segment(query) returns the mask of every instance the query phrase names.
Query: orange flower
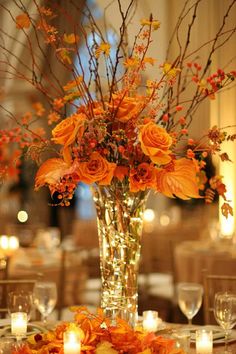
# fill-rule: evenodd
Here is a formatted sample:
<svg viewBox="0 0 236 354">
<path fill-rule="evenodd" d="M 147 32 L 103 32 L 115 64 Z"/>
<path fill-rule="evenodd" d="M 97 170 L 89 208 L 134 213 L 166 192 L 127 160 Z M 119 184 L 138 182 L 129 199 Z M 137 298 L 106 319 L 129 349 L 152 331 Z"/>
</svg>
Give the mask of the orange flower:
<svg viewBox="0 0 236 354">
<path fill-rule="evenodd" d="M 23 13 L 17 16 L 16 17 L 16 27 L 17 29 L 21 29 L 25 28 L 26 29 L 30 27 L 30 19 L 27 13 Z"/>
<path fill-rule="evenodd" d="M 53 136 L 52 140 L 57 144 L 64 145 L 65 147 L 70 145 L 74 143 L 76 139 L 81 139 L 82 136 L 84 131 L 84 125 L 86 118 L 87 117 L 83 114 L 74 114 L 60 122 L 52 131 L 52 136 Z"/>
<path fill-rule="evenodd" d="M 136 57 L 130 57 L 125 60 L 123 65 L 127 68 L 134 68 L 139 66 L 140 64 L 140 60 Z"/>
<path fill-rule="evenodd" d="M 170 79 L 172 79 L 176 77 L 181 70 L 181 69 L 171 66 L 173 65 L 169 63 L 164 63 L 163 68 L 163 73 Z"/>
<path fill-rule="evenodd" d="M 106 56 L 109 56 L 110 52 L 110 49 L 111 47 L 109 43 L 101 43 L 97 48 L 95 52 L 95 57 L 98 58 L 99 58 L 102 53 Z"/>
<path fill-rule="evenodd" d="M 131 171 L 130 176 L 130 191 L 133 192 L 139 192 L 137 191 L 143 190 L 143 191 L 148 188 L 154 188 L 154 186 L 156 182 L 156 177 L 155 168 L 151 165 L 147 163 L 141 163 L 137 168 L 133 168 Z"/>
<path fill-rule="evenodd" d="M 127 176 L 128 176 L 129 168 L 125 166 L 119 165 L 121 166 L 116 166 L 116 168 L 114 172 L 114 176 L 118 178 L 117 179 L 120 181 L 123 181 L 124 177 Z"/>
<path fill-rule="evenodd" d="M 141 21 L 141 25 L 144 26 L 150 26 L 154 29 L 152 30 L 156 30 L 159 29 L 160 25 L 160 22 L 158 20 L 142 19 Z"/>
<path fill-rule="evenodd" d="M 42 104 L 43 103 L 38 102 L 34 102 L 36 103 L 32 103 L 34 104 L 32 105 L 36 113 L 36 115 L 40 117 L 43 116 L 44 112 L 45 114 L 45 109 Z"/>
<path fill-rule="evenodd" d="M 67 163 L 62 159 L 58 158 L 52 158 L 47 160 L 42 164 L 37 172 L 35 179 L 35 188 L 38 189 L 43 186 L 47 184 L 50 186 L 56 185 L 65 174 L 69 167 Z"/>
<path fill-rule="evenodd" d="M 67 44 L 73 44 L 78 43 L 79 39 L 79 36 L 74 34 L 75 33 L 70 33 L 72 34 L 64 34 L 63 39 L 63 41 Z"/>
<path fill-rule="evenodd" d="M 198 184 L 196 167 L 194 161 L 185 158 L 181 158 L 181 159 L 173 161 L 173 169 L 169 170 L 167 169 L 163 169 L 157 172 L 157 191 L 171 198 L 178 197 L 184 200 L 192 198 L 200 198 Z"/>
<path fill-rule="evenodd" d="M 139 135 L 139 139 L 141 143 L 141 148 L 144 154 L 150 157 L 151 161 L 157 164 L 166 164 L 171 161 L 171 157 L 169 156 L 171 152 L 169 149 L 172 143 L 172 139 L 165 129 L 157 125 L 153 122 L 149 122 L 141 127 Z"/>
<path fill-rule="evenodd" d="M 112 94 L 112 100 L 111 104 L 108 105 L 112 113 L 115 117 L 117 119 L 121 122 L 125 123 L 129 121 L 129 120 L 137 117 L 137 116 L 141 111 L 143 107 L 143 100 L 139 97 L 124 97 L 121 95 L 114 94 L 113 96 Z"/>
<path fill-rule="evenodd" d="M 78 173 L 81 180 L 85 183 L 90 184 L 95 182 L 99 182 L 100 185 L 108 185 L 110 184 L 113 177 L 115 168 L 116 168 L 116 164 L 112 163 L 110 163 L 105 159 L 97 152 L 95 152 L 91 154 L 90 159 L 88 162 L 83 162 L 79 164 L 78 169 Z"/>
</svg>

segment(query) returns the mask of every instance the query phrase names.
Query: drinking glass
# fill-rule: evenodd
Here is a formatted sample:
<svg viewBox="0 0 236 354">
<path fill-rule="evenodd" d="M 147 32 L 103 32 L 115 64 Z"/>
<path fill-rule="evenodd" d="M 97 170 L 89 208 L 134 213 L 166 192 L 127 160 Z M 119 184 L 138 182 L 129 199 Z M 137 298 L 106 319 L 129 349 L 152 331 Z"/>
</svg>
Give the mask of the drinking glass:
<svg viewBox="0 0 236 354">
<path fill-rule="evenodd" d="M 57 300 L 57 292 L 56 283 L 52 282 L 38 282 L 35 284 L 34 291 L 34 302 L 37 308 L 41 314 L 43 322 L 46 326 L 48 316 L 53 310 L 56 304 Z"/>
<path fill-rule="evenodd" d="M 183 314 L 187 317 L 188 320 L 188 324 L 191 325 L 193 317 L 196 315 L 200 308 L 202 303 L 203 290 L 203 286 L 201 284 L 195 283 L 179 283 L 177 288 L 178 300 L 178 304 Z"/>
<path fill-rule="evenodd" d="M 32 308 L 33 306 L 33 296 L 32 292 L 28 291 L 24 291 L 16 290 L 17 291 L 12 291 L 8 293 L 7 302 L 7 306 L 9 315 L 13 314 L 11 313 L 22 312 L 27 313 L 27 317 L 28 321 L 30 320 Z"/>
<path fill-rule="evenodd" d="M 225 352 L 223 353 L 230 353 L 229 349 L 228 348 L 228 340 L 230 332 L 230 331 L 236 324 L 236 294 L 231 293 L 227 292 L 219 292 L 215 294 L 214 309 L 214 315 L 217 322 L 222 328 L 224 330 L 225 334 Z"/>
</svg>

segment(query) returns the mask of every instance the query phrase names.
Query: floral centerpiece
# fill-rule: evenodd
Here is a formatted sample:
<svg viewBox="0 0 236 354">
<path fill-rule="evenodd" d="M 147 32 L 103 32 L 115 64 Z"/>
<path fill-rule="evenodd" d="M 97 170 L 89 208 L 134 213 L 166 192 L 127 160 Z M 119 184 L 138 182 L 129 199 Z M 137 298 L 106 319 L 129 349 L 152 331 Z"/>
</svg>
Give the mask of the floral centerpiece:
<svg viewBox="0 0 236 354">
<path fill-rule="evenodd" d="M 115 327 L 113 326 L 100 309 L 96 315 L 92 314 L 84 307 L 71 309 L 75 312 L 75 320 L 73 324 L 66 322 L 59 324 L 54 330 L 43 333 L 35 334 L 29 337 L 24 345 L 14 350 L 12 354 L 39 354 L 56 353 L 63 354 L 63 334 L 69 330 L 77 331 L 81 341 L 81 353 L 87 354 L 91 353 L 102 354 L 117 354 L 121 353 L 138 354 L 149 354 L 153 353 L 162 354 L 184 354 L 183 349 L 174 349 L 174 340 L 152 333 L 144 332 L 141 328 L 133 329 L 124 320 L 118 319 Z"/>
<path fill-rule="evenodd" d="M 113 33 L 112 41 L 108 39 L 107 33 L 100 29 L 89 7 L 82 8 L 71 0 L 71 12 L 53 1 L 47 6 L 40 6 L 35 0 L 32 14 L 21 2 L 14 1 L 20 13 L 15 18 L 5 4 L 0 6 L 8 13 L 18 29 L 26 38 L 28 54 L 31 58 L 31 67 L 26 64 L 15 66 L 8 60 L 1 61 L 7 66 L 6 72 L 33 85 L 44 96 L 44 101 L 34 102 L 32 110 L 20 118 L 3 108 L 19 127 L 0 131 L 7 145 L 12 142 L 21 152 L 27 148 L 28 156 L 40 164 L 35 180 L 36 190 L 47 185 L 60 206 L 69 206 L 78 183 L 83 182 L 93 186 L 94 200 L 96 205 L 101 256 L 102 290 L 102 305 L 109 317 L 118 315 L 131 323 L 135 322 L 137 307 L 137 277 L 142 226 L 142 217 L 148 193 L 151 189 L 172 198 L 177 197 L 186 200 L 190 198 L 204 198 L 209 204 L 217 193 L 223 198 L 222 212 L 226 216 L 233 211 L 225 196 L 226 188 L 220 175 L 207 180 L 204 170 L 206 157 L 212 154 L 219 155 L 221 160 L 229 161 L 229 156 L 221 150 L 222 142 L 235 139 L 235 134 L 229 134 L 225 129 L 215 126 L 210 129 L 198 140 L 191 139 L 188 130 L 194 115 L 201 102 L 207 99 L 213 99 L 218 91 L 229 86 L 236 77 L 236 71 L 219 69 L 212 73 L 210 67 L 213 55 L 224 33 L 225 17 L 229 16 L 232 5 L 227 9 L 222 25 L 212 41 L 208 58 L 205 62 L 195 59 L 199 50 L 189 51 L 190 36 L 200 1 L 189 7 L 183 7 L 175 32 L 178 38 L 180 26 L 187 14 L 192 11 L 192 20 L 189 25 L 186 41 L 181 47 L 181 52 L 174 61 L 159 62 L 148 54 L 155 32 L 160 28 L 160 22 L 152 17 L 141 20 L 140 28 L 131 45 L 127 40 L 128 26 L 134 2 L 133 0 L 125 7 L 117 0 L 121 23 L 118 35 Z M 42 43 L 49 48 L 60 67 L 68 73 L 66 83 L 60 82 L 52 64 L 45 53 Z M 35 116 L 38 120 L 46 117 L 51 128 L 51 137 L 46 139 L 41 126 L 35 124 Z M 54 25 L 56 16 L 62 16 L 67 24 L 66 31 Z M 156 67 L 156 78 L 145 78 L 149 66 Z M 41 158 L 42 154 L 51 148 L 52 156 L 43 162 Z M 49 69 L 42 72 L 39 61 L 43 57 Z M 39 54 L 33 50 L 32 40 L 28 33 L 31 29 Z M 234 28 L 226 32 L 229 39 L 236 32 Z M 86 69 L 82 55 L 85 51 L 87 56 Z M 208 182 L 209 186 L 203 194 L 204 185 Z M 185 98 L 189 88 L 191 93 L 189 98 Z M 8 55 L 10 50 L 3 46 Z"/>
</svg>

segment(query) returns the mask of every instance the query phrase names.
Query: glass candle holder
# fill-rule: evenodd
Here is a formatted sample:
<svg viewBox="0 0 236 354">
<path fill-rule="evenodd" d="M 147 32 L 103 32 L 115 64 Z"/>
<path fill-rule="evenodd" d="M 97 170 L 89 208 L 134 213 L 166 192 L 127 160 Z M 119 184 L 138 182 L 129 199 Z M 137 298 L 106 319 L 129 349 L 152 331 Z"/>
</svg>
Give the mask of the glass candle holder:
<svg viewBox="0 0 236 354">
<path fill-rule="evenodd" d="M 148 332 L 156 332 L 158 327 L 159 318 L 158 317 L 158 313 L 159 312 L 155 311 L 148 310 L 143 312 L 143 329 Z"/>
<path fill-rule="evenodd" d="M 175 341 L 175 347 L 178 348 L 182 349 L 187 353 L 189 352 L 190 348 L 190 332 L 186 330 L 181 330 L 177 331 L 173 331 L 172 336 Z"/>
<path fill-rule="evenodd" d="M 213 334 L 211 330 L 200 329 L 202 330 L 196 330 L 196 350 L 197 354 L 212 354 L 213 352 Z"/>
<path fill-rule="evenodd" d="M 15 313 L 11 313 L 11 332 L 15 337 L 16 335 L 16 339 L 19 340 L 26 335 L 27 331 L 27 320 L 28 318 L 27 313 L 23 312 L 13 312 Z"/>
<path fill-rule="evenodd" d="M 63 338 L 64 342 L 64 354 L 79 354 L 81 350 L 81 342 L 80 337 L 78 332 L 74 330 L 67 330 L 64 334 Z"/>
</svg>

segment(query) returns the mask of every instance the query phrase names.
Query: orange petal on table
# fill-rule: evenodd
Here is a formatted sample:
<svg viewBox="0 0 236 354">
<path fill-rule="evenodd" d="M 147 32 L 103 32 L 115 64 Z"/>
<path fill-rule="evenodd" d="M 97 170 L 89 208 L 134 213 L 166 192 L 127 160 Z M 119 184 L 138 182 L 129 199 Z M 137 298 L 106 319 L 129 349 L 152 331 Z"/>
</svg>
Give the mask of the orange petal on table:
<svg viewBox="0 0 236 354">
<path fill-rule="evenodd" d="M 173 161 L 174 169 L 170 171 L 166 169 L 159 170 L 157 173 L 157 191 L 167 196 L 172 198 L 177 197 L 181 199 L 186 200 L 192 198 L 201 198 L 199 191 L 196 174 L 197 174 L 196 168 L 194 162 L 185 158 L 178 159 L 180 160 Z"/>
<path fill-rule="evenodd" d="M 46 184 L 53 185 L 54 185 L 59 182 L 60 178 L 62 178 L 68 170 L 69 168 L 68 164 L 62 159 L 58 158 L 52 158 L 47 160 L 42 164 L 37 172 L 35 179 L 35 188 L 37 189 L 41 187 Z"/>
</svg>

